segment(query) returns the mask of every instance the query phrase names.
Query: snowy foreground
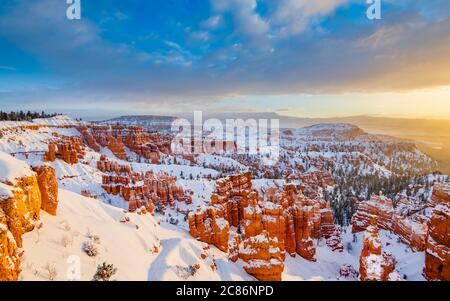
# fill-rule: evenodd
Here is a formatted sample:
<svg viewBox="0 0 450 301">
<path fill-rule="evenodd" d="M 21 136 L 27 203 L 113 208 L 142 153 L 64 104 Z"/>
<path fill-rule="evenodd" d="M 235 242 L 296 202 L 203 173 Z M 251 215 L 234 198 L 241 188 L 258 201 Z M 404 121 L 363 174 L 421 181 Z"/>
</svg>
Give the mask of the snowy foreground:
<svg viewBox="0 0 450 301">
<path fill-rule="evenodd" d="M 24 248 L 22 280 L 65 280 L 73 278 L 73 269 L 79 259 L 80 280 L 91 280 L 98 264 L 106 261 L 114 264 L 118 269 L 115 280 L 148 280 L 152 281 L 173 280 L 256 280 L 244 271 L 241 262 L 233 263 L 229 261 L 226 254 L 211 246 L 209 250 L 203 250 L 207 245 L 191 238 L 187 231 L 167 223 L 158 224 L 158 218 L 147 215 L 128 213 L 94 199 L 88 198 L 61 188 L 58 212 L 58 217 L 53 217 L 42 211 L 42 227 L 24 235 Z M 299 257 L 293 258 L 287 256 L 283 280 L 338 280 L 340 267 L 344 264 L 350 264 L 358 269 L 359 264 L 359 255 L 361 251 L 363 233 L 357 234 L 357 241 L 353 243 L 353 235 L 348 231 L 343 234 L 344 252 L 340 253 L 333 252 L 322 242 L 318 248 L 317 262 L 310 262 Z M 414 253 L 404 244 L 397 242 L 397 237 L 387 232 L 381 232 L 383 248 L 389 250 L 398 259 L 397 268 L 401 275 L 406 275 L 408 280 L 424 280 L 421 274 L 424 261 L 424 253 Z M 95 257 L 89 257 L 82 249 L 83 243 L 89 240 L 89 236 L 97 236 L 99 240 L 98 245 L 99 254 Z M 198 271 L 192 276 L 189 272 L 189 267 L 200 264 Z M 218 269 L 213 270 L 210 266 L 214 260 Z M 201 254 L 206 252 L 207 256 L 206 260 L 201 260 Z M 128 216 L 131 222 L 121 223 Z M 159 252 L 153 252 L 156 246 Z"/>
</svg>

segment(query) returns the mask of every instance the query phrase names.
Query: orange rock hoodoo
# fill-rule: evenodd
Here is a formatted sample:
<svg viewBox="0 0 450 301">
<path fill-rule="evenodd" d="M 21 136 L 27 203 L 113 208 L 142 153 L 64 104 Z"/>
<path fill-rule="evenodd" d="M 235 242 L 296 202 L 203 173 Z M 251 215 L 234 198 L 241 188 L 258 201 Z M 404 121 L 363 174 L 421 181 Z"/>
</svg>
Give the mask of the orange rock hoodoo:
<svg viewBox="0 0 450 301">
<path fill-rule="evenodd" d="M 58 201 L 58 184 L 55 171 L 52 167 L 48 166 L 40 166 L 32 168 L 37 174 L 37 178 L 39 187 L 41 194 L 41 209 L 52 215 L 56 215 L 57 211 Z"/>
<path fill-rule="evenodd" d="M 130 166 L 122 165 L 109 161 L 104 155 L 97 163 L 97 168 L 101 171 L 105 173 L 102 177 L 102 187 L 108 194 L 119 195 L 127 201 L 129 205 L 129 210 L 132 212 L 144 206 L 148 211 L 153 212 L 154 204 L 157 204 L 162 210 L 167 206 L 174 207 L 177 200 L 181 199 L 185 202 L 189 202 L 190 197 L 185 195 L 184 190 L 180 187 L 176 185 L 176 179 L 167 175 L 162 173 L 155 175 L 149 171 L 144 174 L 132 170 Z"/>
<path fill-rule="evenodd" d="M 270 236 L 267 231 L 263 231 L 261 234 L 253 236 L 243 241 L 239 249 L 239 256 L 245 263 L 244 268 L 247 273 L 262 281 L 281 281 L 281 275 L 284 269 L 284 264 L 285 254 L 282 243 L 275 237 Z"/>
<path fill-rule="evenodd" d="M 313 240 L 323 237 L 327 239 L 327 244 L 335 251 L 343 251 L 340 239 L 340 230 L 333 222 L 333 214 L 331 209 L 325 201 L 318 198 L 306 198 L 298 187 L 294 185 L 285 185 L 281 192 L 275 188 L 267 189 L 260 198 L 258 191 L 252 188 L 252 173 L 246 173 L 241 175 L 233 176 L 217 181 L 216 190 L 211 197 L 211 208 L 216 212 L 216 216 L 224 219 L 232 226 L 237 227 L 239 234 L 230 241 L 230 259 L 236 261 L 238 257 L 246 261 L 250 260 L 254 262 L 248 268 L 249 273 L 261 280 L 273 280 L 280 279 L 283 266 L 277 263 L 271 266 L 264 251 L 259 255 L 254 251 L 251 258 L 242 253 L 242 245 L 255 243 L 254 237 L 266 237 L 270 239 L 262 239 L 256 250 L 265 250 L 271 245 L 276 244 L 283 262 L 286 251 L 293 257 L 297 254 L 309 260 L 315 260 L 315 246 Z M 257 269 L 253 270 L 259 256 L 262 267 L 266 270 L 265 274 Z M 207 242 L 197 235 L 200 240 Z"/>
<path fill-rule="evenodd" d="M 394 272 L 396 262 L 394 257 L 390 254 L 382 251 L 382 245 L 378 235 L 378 232 L 375 226 L 368 226 L 364 238 L 363 247 L 360 258 L 360 281 L 381 281 L 396 280 L 397 276 Z"/>
<path fill-rule="evenodd" d="M 206 209 L 198 207 L 195 212 L 190 212 L 188 218 L 189 230 L 191 235 L 201 241 L 214 245 L 222 251 L 224 252 L 228 252 L 229 223 L 225 219 L 217 217 L 216 211 L 214 208 L 210 207 Z"/>
<path fill-rule="evenodd" d="M 442 184 L 438 185 L 435 185 L 432 197 L 432 202 L 435 206 L 429 224 L 429 229 L 426 247 L 425 258 L 425 267 L 424 274 L 427 279 L 434 280 L 450 281 L 450 198 L 450 184 Z"/>
<path fill-rule="evenodd" d="M 74 164 L 78 163 L 79 159 L 84 158 L 83 144 L 82 140 L 77 137 L 68 137 L 62 136 L 64 137 L 58 137 L 54 140 L 48 143 L 48 152 L 44 155 L 44 160 L 52 162 L 57 158 L 64 160 L 67 164 Z"/>
</svg>

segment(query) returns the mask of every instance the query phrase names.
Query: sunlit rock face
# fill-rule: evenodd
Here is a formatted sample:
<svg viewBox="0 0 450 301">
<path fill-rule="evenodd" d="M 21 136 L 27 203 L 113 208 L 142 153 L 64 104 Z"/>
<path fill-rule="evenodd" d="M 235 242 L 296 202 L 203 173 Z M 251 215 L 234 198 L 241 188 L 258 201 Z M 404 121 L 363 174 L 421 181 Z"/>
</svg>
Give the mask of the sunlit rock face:
<svg viewBox="0 0 450 301">
<path fill-rule="evenodd" d="M 17 245 L 14 238 L 9 230 L 8 225 L 8 220 L 9 218 L 6 214 L 3 209 L 0 209 L 0 281 L 13 281 L 18 279 L 20 271 L 20 259 L 17 253 Z M 10 202 L 10 200 L 6 199 L 0 199 L 0 202 Z"/>
<path fill-rule="evenodd" d="M 188 217 L 189 231 L 192 236 L 197 239 L 201 241 L 206 243 L 215 245 L 219 249 L 224 252 L 228 252 L 229 224 L 225 219 L 218 217 L 217 218 L 216 209 L 211 207 L 205 208 L 198 207 L 195 212 L 191 212 Z"/>
<path fill-rule="evenodd" d="M 19 251 L 23 246 L 22 235 L 34 229 L 35 223 L 39 218 L 42 201 L 37 175 L 31 169 L 27 164 L 1 152 L 0 155 L 0 166 L 2 169 L 0 185 L 0 280 L 17 280 L 20 273 L 20 255 Z"/>
<path fill-rule="evenodd" d="M 32 169 L 37 173 L 37 177 L 39 188 L 41 195 L 41 209 L 52 215 L 57 215 L 58 199 L 58 184 L 55 171 L 52 167 L 48 166 L 37 166 Z"/>
<path fill-rule="evenodd" d="M 450 204 L 449 199 L 442 199 L 441 204 L 437 205 L 433 211 L 432 216 L 429 222 L 429 227 L 425 257 L 425 268 L 424 273 L 425 277 L 431 280 L 437 280 L 450 281 Z"/>
</svg>

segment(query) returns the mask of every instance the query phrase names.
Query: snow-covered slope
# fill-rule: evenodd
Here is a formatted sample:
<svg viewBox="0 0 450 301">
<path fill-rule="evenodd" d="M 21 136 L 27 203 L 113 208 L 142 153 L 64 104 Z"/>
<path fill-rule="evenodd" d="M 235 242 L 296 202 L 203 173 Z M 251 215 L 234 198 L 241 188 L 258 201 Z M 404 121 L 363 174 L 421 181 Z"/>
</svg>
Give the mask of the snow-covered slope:
<svg viewBox="0 0 450 301">
<path fill-rule="evenodd" d="M 22 280 L 29 280 L 66 280 L 74 277 L 73 269 L 79 267 L 81 280 L 91 280 L 98 265 L 104 262 L 111 263 L 117 268 L 116 280 L 242 280 L 252 279 L 242 269 L 226 261 L 226 255 L 215 249 L 205 250 L 206 244 L 196 241 L 185 230 L 162 222 L 160 226 L 157 219 L 149 214 L 141 215 L 126 212 L 120 209 L 60 188 L 58 214 L 55 218 L 42 211 L 42 227 L 26 234 L 24 238 L 24 247 Z M 83 250 L 83 244 L 96 239 L 95 245 L 98 250 L 98 256 L 89 257 Z M 194 275 L 190 274 L 192 268 L 197 269 Z M 201 258 L 202 253 L 207 255 L 206 260 Z M 215 270 L 211 267 L 215 261 L 217 266 Z"/>
<path fill-rule="evenodd" d="M 22 161 L 18 160 L 10 155 L 4 152 L 0 151 L 0 182 L 9 182 L 14 184 L 16 179 L 33 175 L 33 172 L 29 166 L 29 165 Z"/>
</svg>

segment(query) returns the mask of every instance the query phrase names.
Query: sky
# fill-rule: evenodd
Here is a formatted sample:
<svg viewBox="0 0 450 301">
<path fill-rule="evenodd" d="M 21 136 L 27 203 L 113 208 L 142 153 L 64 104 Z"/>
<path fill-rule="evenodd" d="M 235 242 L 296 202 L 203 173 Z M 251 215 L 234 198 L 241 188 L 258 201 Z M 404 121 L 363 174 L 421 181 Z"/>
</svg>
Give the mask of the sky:
<svg viewBox="0 0 450 301">
<path fill-rule="evenodd" d="M 363 115 L 439 118 L 450 119 L 450 0 L 381 0 L 381 20 L 368 20 L 366 0 L 240 0 L 81 0 L 81 20 L 70 20 L 66 18 L 67 0 L 0 0 L 0 110 L 42 110 L 68 113 L 77 117 L 109 116 L 131 114 L 169 114 L 199 110 L 214 112 L 276 112 L 283 115 L 306 117 L 325 117 Z"/>
</svg>

